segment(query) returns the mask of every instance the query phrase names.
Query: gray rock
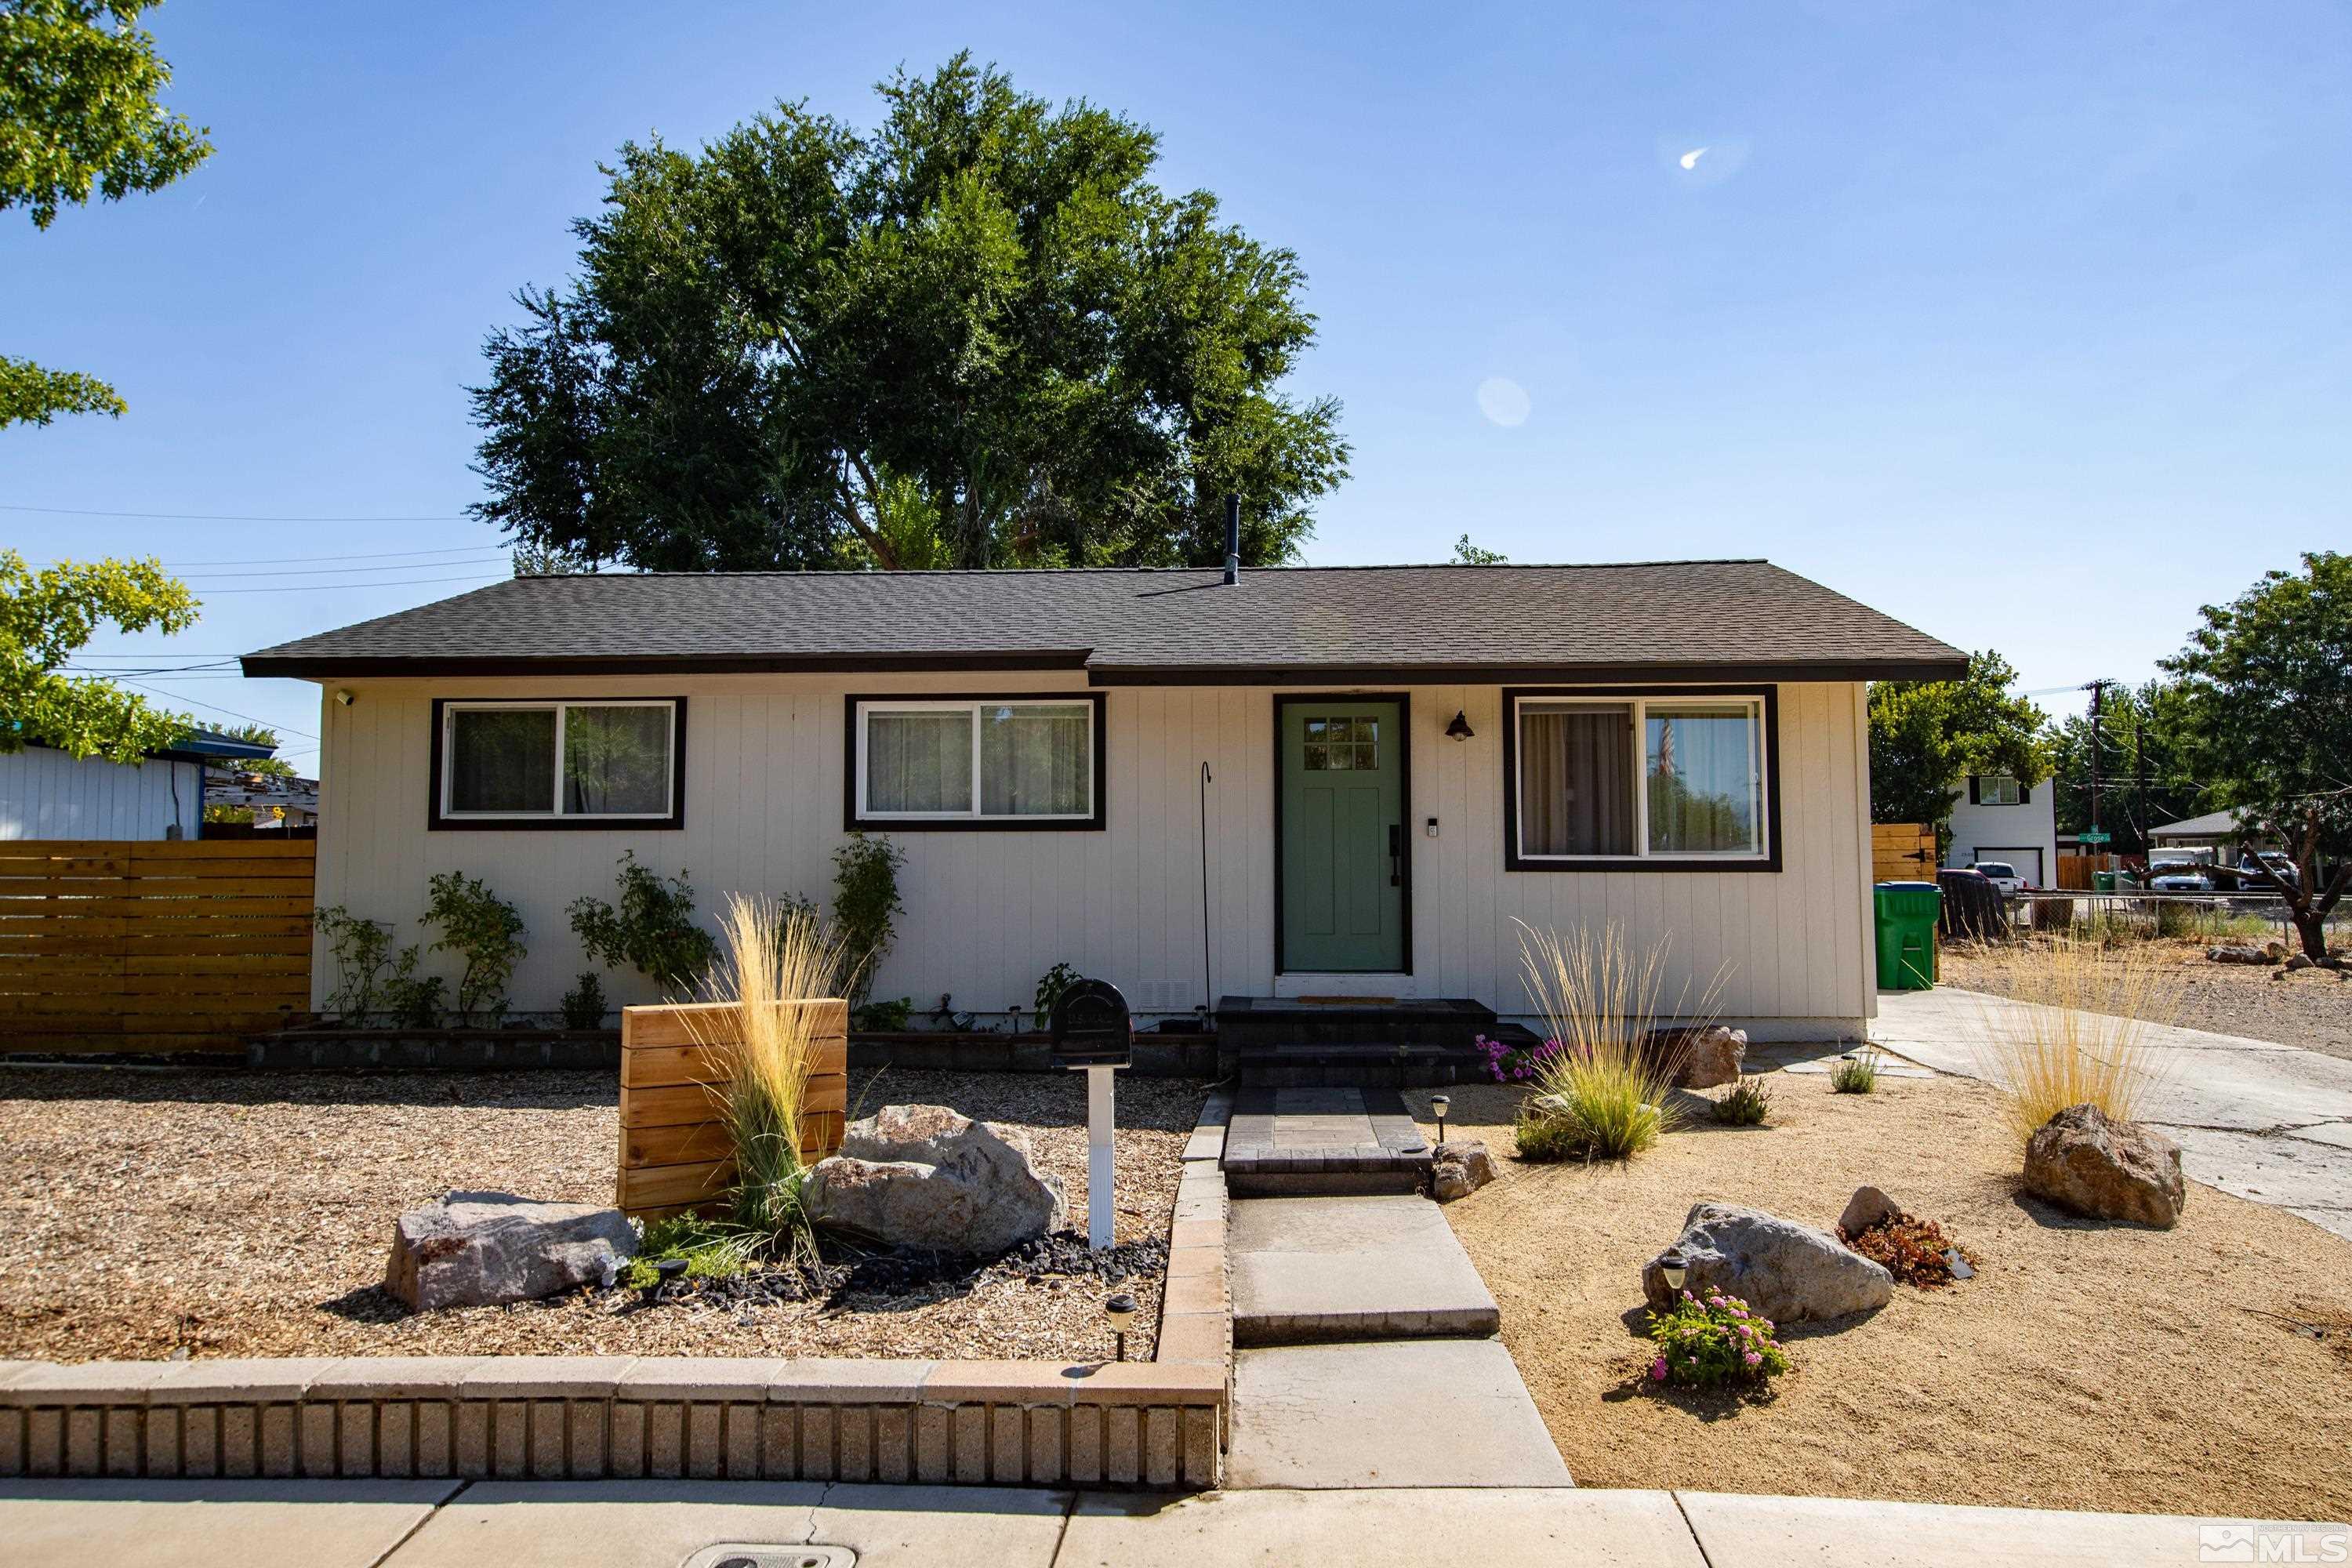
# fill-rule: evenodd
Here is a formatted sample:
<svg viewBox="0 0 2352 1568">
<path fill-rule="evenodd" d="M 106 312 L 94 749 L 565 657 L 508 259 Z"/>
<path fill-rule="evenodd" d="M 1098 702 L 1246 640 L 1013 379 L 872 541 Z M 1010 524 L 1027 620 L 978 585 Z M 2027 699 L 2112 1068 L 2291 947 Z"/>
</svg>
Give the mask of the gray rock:
<svg viewBox="0 0 2352 1568">
<path fill-rule="evenodd" d="M 886 1245 L 986 1257 L 1043 1235 L 1066 1221 L 1068 1205 L 1061 1183 L 1036 1171 L 1025 1138 L 1002 1134 L 945 1106 L 889 1106 L 847 1128 L 840 1152 L 815 1164 L 801 1190 L 803 1207 L 814 1223 Z"/>
<path fill-rule="evenodd" d="M 503 1303 L 541 1298 L 583 1285 L 611 1286 L 621 1264 L 635 1256 L 636 1234 L 620 1210 L 594 1205 L 538 1202 L 503 1192 L 453 1192 L 433 1205 L 402 1214 L 397 1223 L 384 1286 L 415 1310 Z"/>
<path fill-rule="evenodd" d="M 1643 1039 L 1643 1055 L 1668 1065 L 1672 1087 L 1694 1089 L 1711 1088 L 1736 1082 L 1741 1075 L 1748 1041 L 1747 1032 L 1718 1025 L 1701 1028 L 1674 1026 L 1652 1030 Z"/>
<path fill-rule="evenodd" d="M 1692 1207 L 1672 1250 L 1682 1253 L 1687 1271 L 1684 1289 L 1702 1299 L 1713 1291 L 1736 1297 L 1776 1324 L 1832 1318 L 1882 1307 L 1892 1298 L 1893 1278 L 1885 1268 L 1851 1251 L 1828 1233 L 1758 1210 L 1703 1202 Z M 1675 1298 L 1665 1283 L 1661 1258 L 1653 1258 L 1643 1269 L 1643 1292 L 1653 1307 L 1664 1308 Z"/>
<path fill-rule="evenodd" d="M 2268 965 L 2279 962 L 2279 953 L 2273 950 L 2278 946 L 2273 942 L 2267 948 L 2222 944 L 2208 948 L 2206 956 L 2210 962 L 2252 965 Z"/>
<path fill-rule="evenodd" d="M 2315 961 L 2305 953 L 2297 952 L 2287 958 L 2284 963 L 2284 969 L 2288 972 L 2296 972 L 2315 967 Z"/>
<path fill-rule="evenodd" d="M 1883 1191 L 1871 1184 L 1857 1188 L 1840 1216 L 1837 1228 L 1845 1236 L 1852 1237 L 1884 1222 L 1899 1216 L 1904 1211 Z"/>
<path fill-rule="evenodd" d="M 1450 1202 L 1465 1196 L 1493 1181 L 1496 1174 L 1490 1155 L 1482 1140 L 1450 1140 L 1437 1145 L 1433 1152 L 1432 1194 L 1438 1203 Z"/>
<path fill-rule="evenodd" d="M 2137 1122 L 2111 1120 L 2097 1106 L 2086 1103 L 2063 1109 L 2032 1136 L 2026 1150 L 2023 1182 L 2029 1194 L 2089 1217 L 2126 1220 L 2168 1230 L 2177 1224 L 2186 1197 L 2179 1145 L 2161 1133 Z"/>
</svg>

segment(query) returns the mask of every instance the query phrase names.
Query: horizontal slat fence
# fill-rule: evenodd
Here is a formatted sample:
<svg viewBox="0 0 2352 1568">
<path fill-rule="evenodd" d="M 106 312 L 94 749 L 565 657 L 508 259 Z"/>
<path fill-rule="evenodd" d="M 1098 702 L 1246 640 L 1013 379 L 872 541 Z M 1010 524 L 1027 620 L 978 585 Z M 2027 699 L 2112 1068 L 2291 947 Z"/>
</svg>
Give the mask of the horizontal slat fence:
<svg viewBox="0 0 2352 1568">
<path fill-rule="evenodd" d="M 0 840 L 0 1051 L 235 1051 L 250 1033 L 281 1026 L 309 1009 L 316 842 Z"/>
<path fill-rule="evenodd" d="M 635 1006 L 623 1008 L 617 1205 L 633 1216 L 655 1219 L 713 1205 L 721 1200 L 735 1173 L 731 1151 L 709 1086 L 722 1082 L 726 1068 L 709 1042 L 730 1042 L 738 1005 L 722 1003 Z M 836 998 L 782 1004 L 820 1010 L 804 1104 L 802 1155 L 812 1162 L 839 1149 L 846 1109 L 847 1003 Z"/>
<path fill-rule="evenodd" d="M 1873 881 L 1936 881 L 1937 868 L 1937 835 L 1932 826 L 1916 824 L 1872 824 Z"/>
</svg>

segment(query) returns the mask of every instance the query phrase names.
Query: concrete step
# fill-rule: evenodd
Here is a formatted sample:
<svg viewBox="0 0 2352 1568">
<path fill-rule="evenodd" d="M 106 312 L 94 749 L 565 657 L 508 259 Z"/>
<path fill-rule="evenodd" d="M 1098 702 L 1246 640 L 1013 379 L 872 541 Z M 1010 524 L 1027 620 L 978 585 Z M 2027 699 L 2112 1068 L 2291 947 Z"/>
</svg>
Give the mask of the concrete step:
<svg viewBox="0 0 2352 1568">
<path fill-rule="evenodd" d="M 1499 1308 L 1435 1205 L 1416 1195 L 1262 1197 L 1235 1201 L 1230 1208 L 1229 1235 L 1234 1343 L 1246 1347 L 1393 1339 L 1487 1336 L 1499 1331 Z"/>
<path fill-rule="evenodd" d="M 1432 1155 L 1427 1142 L 1394 1089 L 1325 1087 L 1244 1085 L 1237 1091 L 1223 1148 L 1223 1166 L 1231 1193 L 1241 1197 L 1327 1194 L 1415 1193 L 1425 1184 Z"/>
<path fill-rule="evenodd" d="M 1514 1488 L 1570 1486 L 1573 1483 L 1505 1346 L 1492 1339 L 1418 1341 L 1239 1350 L 1225 1483 L 1229 1490 L 1255 1488 Z M 1583 1561 L 1570 1550 L 1554 1562 Z M 1435 1552 L 1448 1543 L 1423 1542 L 1421 1547 Z M 1360 1542 L 1369 1561 L 1374 1542 Z"/>
</svg>

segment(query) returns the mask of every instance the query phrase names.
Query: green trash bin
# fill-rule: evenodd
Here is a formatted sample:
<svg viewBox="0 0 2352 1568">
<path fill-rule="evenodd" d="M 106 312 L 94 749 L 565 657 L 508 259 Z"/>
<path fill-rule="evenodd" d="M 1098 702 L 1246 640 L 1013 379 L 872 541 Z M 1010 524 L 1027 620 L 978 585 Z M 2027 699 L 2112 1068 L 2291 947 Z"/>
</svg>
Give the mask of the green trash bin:
<svg viewBox="0 0 2352 1568">
<path fill-rule="evenodd" d="M 2110 893 L 2118 891 L 2118 874 L 2111 869 L 2093 872 L 2095 892 Z"/>
<path fill-rule="evenodd" d="M 1877 984 L 1884 990 L 1931 989 L 1937 976 L 1936 932 L 1940 910 L 1940 889 L 1932 882 L 1885 882 L 1874 885 Z"/>
</svg>

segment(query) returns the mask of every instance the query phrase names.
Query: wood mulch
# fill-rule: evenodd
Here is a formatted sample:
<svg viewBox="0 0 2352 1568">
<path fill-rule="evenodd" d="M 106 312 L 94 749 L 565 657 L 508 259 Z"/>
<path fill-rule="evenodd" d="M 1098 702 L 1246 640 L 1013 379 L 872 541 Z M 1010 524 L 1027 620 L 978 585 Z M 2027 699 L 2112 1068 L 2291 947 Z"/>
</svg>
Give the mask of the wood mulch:
<svg viewBox="0 0 2352 1568">
<path fill-rule="evenodd" d="M 1582 1485 L 1859 1497 L 1952 1503 L 2326 1520 L 2352 1513 L 2352 1246 L 2292 1215 L 2191 1184 L 2181 1224 L 2169 1233 L 2081 1220 L 2020 1195 L 2021 1149 L 2001 1129 L 1990 1089 L 1966 1079 L 1880 1079 L 1873 1095 L 1833 1095 L 1822 1077 L 1771 1072 L 1772 1124 L 1742 1130 L 1702 1122 L 1627 1163 L 1537 1166 L 1511 1159 L 1514 1090 L 1454 1089 L 1449 1133 L 1482 1138 L 1497 1158 L 1498 1180 L 1444 1210 L 1502 1308 L 1503 1335 L 1570 1471 Z M 1936 1222 L 1976 1260 L 1976 1278 L 1927 1291 L 1903 1286 L 1877 1314 L 1790 1329 L 1792 1368 L 1763 1403 L 1652 1391 L 1639 1269 L 1676 1236 L 1691 1204 L 1711 1197 L 1829 1228 L 1863 1183 L 1879 1185 L 1907 1211 Z"/>
<path fill-rule="evenodd" d="M 2136 945 L 2178 967 L 2178 1012 L 2170 1021 L 2185 1027 L 2289 1045 L 2352 1060 L 2352 981 L 2345 973 L 2317 969 L 2288 972 L 2274 967 L 2219 963 L 2205 957 L 2210 942 L 2157 938 Z M 1948 985 L 2007 995 L 2014 990 L 1997 947 L 1979 952 L 1947 947 L 1940 952 L 1941 978 Z"/>
<path fill-rule="evenodd" d="M 618 1134 L 615 1084 L 610 1073 L 347 1075 L 0 1069 L 0 1357 L 77 1361 L 193 1356 L 532 1353 L 1088 1359 L 1110 1354 L 1100 1280 L 987 1276 L 828 1310 L 822 1301 L 736 1307 L 694 1301 L 618 1313 L 593 1290 L 535 1303 L 412 1315 L 380 1287 L 396 1215 L 454 1189 L 502 1189 L 549 1200 L 610 1203 Z M 850 1084 L 852 1113 L 887 1103 L 940 1102 L 1027 1135 L 1039 1166 L 1066 1184 L 1075 1230 L 1087 1229 L 1084 1081 L 1081 1075 L 889 1071 Z M 1167 1235 L 1185 1144 L 1206 1092 L 1201 1082 L 1120 1076 L 1117 1241 Z M 1157 1276 L 1131 1282 L 1141 1309 L 1129 1355 L 1150 1356 L 1161 1283 Z"/>
</svg>

